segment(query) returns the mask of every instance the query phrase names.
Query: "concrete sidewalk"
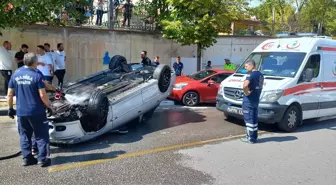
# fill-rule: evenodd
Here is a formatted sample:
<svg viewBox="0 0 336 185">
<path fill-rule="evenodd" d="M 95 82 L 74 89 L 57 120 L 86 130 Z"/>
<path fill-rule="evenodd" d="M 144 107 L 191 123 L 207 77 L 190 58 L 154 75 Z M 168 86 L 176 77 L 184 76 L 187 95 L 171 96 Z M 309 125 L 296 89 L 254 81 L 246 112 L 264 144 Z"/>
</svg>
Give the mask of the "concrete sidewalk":
<svg viewBox="0 0 336 185">
<path fill-rule="evenodd" d="M 180 163 L 185 166 L 209 175 L 215 180 L 214 184 L 223 185 L 229 184 L 242 185 L 246 184 L 251 185 L 294 185 L 298 184 L 311 185 L 336 185 L 336 160 L 335 156 L 336 152 L 336 120 L 327 121 L 327 122 L 312 124 L 313 128 L 305 129 L 299 129 L 298 133 L 284 134 L 270 134 L 262 135 L 258 143 L 253 145 L 244 143 L 239 140 L 230 141 L 214 145 L 208 145 L 201 147 L 182 150 L 177 153 L 185 155 Z"/>
</svg>

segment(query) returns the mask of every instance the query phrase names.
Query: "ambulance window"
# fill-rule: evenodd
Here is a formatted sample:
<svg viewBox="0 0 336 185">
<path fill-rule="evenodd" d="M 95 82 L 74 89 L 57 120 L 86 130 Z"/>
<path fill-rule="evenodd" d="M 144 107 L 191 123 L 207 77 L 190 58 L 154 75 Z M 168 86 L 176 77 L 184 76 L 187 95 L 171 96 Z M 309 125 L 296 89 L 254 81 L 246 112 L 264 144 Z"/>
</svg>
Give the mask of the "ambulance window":
<svg viewBox="0 0 336 185">
<path fill-rule="evenodd" d="M 318 77 L 319 76 L 320 68 L 320 55 L 318 54 L 314 54 L 316 55 L 311 55 L 307 62 L 305 67 L 303 71 L 303 73 L 306 69 L 310 68 L 314 70 L 314 78 Z M 300 82 L 304 81 L 302 79 L 302 75 L 300 81 Z"/>
</svg>

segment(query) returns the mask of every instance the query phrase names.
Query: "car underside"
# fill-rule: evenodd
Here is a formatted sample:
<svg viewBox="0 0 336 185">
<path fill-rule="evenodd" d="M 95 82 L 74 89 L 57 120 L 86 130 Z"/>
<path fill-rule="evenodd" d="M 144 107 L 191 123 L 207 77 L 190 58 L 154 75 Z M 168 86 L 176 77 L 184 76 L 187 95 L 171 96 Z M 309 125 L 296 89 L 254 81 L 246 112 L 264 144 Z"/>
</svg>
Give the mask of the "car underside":
<svg viewBox="0 0 336 185">
<path fill-rule="evenodd" d="M 126 98 L 140 92 L 144 89 L 148 88 L 149 84 L 156 84 L 155 87 L 159 93 L 166 93 L 171 87 L 171 71 L 170 67 L 166 65 L 152 66 L 144 66 L 138 69 L 133 70 L 124 57 L 117 55 L 112 58 L 108 69 L 91 75 L 68 84 L 62 90 L 58 89 L 50 98 L 52 104 L 53 114 L 47 118 L 51 122 L 50 127 L 56 127 L 49 129 L 54 129 L 58 132 L 62 132 L 63 130 L 67 129 L 64 123 L 76 121 L 79 121 L 81 126 L 85 133 L 96 132 L 100 130 L 109 123 L 108 116 L 111 111 L 110 107 L 115 105 Z M 151 115 L 151 111 L 145 110 L 147 111 L 145 115 Z M 154 113 L 155 107 L 151 107 L 151 109 Z M 118 107 L 113 108 L 118 109 Z"/>
</svg>

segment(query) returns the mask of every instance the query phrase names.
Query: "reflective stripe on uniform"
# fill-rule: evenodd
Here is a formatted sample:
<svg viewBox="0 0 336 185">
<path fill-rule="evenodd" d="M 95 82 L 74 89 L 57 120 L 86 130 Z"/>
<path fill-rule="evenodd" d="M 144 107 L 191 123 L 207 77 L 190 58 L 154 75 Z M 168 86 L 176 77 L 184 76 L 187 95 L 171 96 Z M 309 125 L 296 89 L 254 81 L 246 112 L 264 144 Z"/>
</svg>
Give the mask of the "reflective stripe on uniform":
<svg viewBox="0 0 336 185">
<path fill-rule="evenodd" d="M 258 127 L 258 123 L 254 124 L 248 123 L 246 123 L 246 126 L 248 127 L 255 128 L 253 127 Z"/>
</svg>

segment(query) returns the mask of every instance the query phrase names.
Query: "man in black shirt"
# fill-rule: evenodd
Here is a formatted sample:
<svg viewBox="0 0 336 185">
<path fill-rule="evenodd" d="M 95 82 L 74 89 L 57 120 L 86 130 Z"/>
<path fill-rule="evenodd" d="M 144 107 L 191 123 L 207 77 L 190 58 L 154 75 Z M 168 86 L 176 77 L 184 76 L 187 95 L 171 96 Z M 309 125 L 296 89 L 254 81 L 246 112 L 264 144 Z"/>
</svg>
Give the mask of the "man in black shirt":
<svg viewBox="0 0 336 185">
<path fill-rule="evenodd" d="M 147 56 L 147 51 L 142 51 L 141 53 L 141 57 L 142 59 L 141 64 L 146 65 L 151 65 L 151 61 Z"/>
<path fill-rule="evenodd" d="M 125 26 L 126 19 L 127 20 L 127 24 L 128 28 L 130 25 L 130 21 L 132 13 L 133 4 L 129 1 L 131 0 L 127 0 L 125 4 L 123 5 L 124 11 L 124 18 L 122 26 Z"/>
<path fill-rule="evenodd" d="M 18 67 L 19 68 L 23 66 L 24 66 L 23 61 L 24 56 L 28 51 L 28 46 L 26 44 L 22 44 L 21 49 L 20 51 L 15 54 L 15 59 L 17 63 Z"/>
</svg>

